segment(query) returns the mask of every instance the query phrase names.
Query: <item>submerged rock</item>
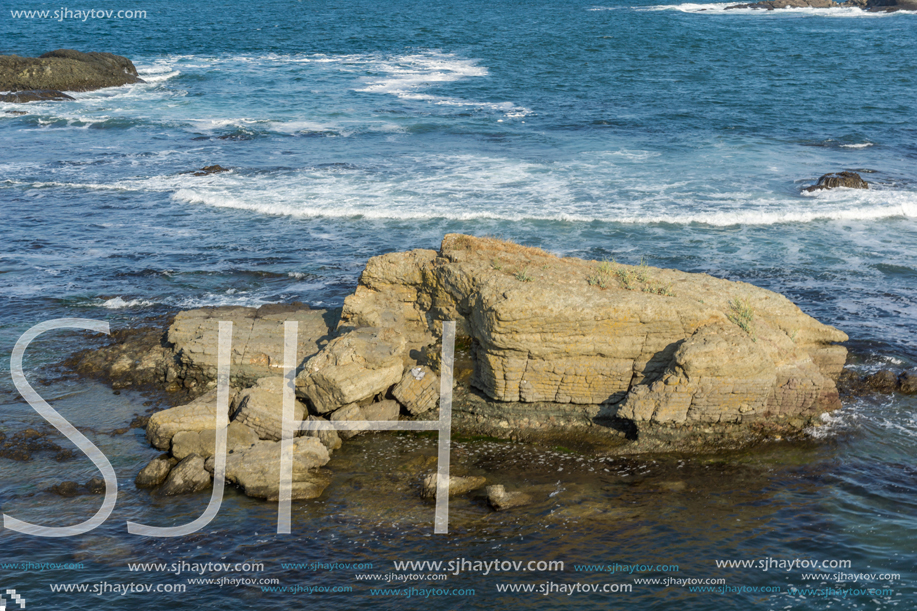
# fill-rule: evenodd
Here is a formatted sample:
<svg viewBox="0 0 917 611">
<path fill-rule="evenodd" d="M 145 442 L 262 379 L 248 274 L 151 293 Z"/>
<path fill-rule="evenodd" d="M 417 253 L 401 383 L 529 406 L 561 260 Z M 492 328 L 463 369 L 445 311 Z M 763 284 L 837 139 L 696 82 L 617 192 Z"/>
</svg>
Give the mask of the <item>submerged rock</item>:
<svg viewBox="0 0 917 611">
<path fill-rule="evenodd" d="M 911 371 L 906 371 L 900 374 L 899 378 L 899 389 L 902 394 L 913 394 L 917 393 L 917 370 L 909 370 Z"/>
<path fill-rule="evenodd" d="M 74 98 L 60 91 L 45 89 L 21 91 L 0 95 L 0 102 L 13 103 L 26 103 L 40 101 L 49 101 L 74 100 Z"/>
<path fill-rule="evenodd" d="M 826 174 L 820 177 L 816 185 L 805 188 L 804 191 L 813 191 L 831 189 L 841 187 L 855 189 L 869 189 L 868 183 L 861 178 L 858 173 L 847 171 L 842 172 Z"/>
<path fill-rule="evenodd" d="M 204 176 L 217 173 L 227 172 L 230 170 L 219 165 L 212 165 L 210 166 L 206 166 L 200 169 L 193 172 L 193 176 Z"/>
<path fill-rule="evenodd" d="M 531 504 L 532 500 L 528 494 L 520 491 L 507 492 L 503 485 L 493 485 L 486 488 L 489 503 L 492 508 L 497 511 L 502 511 Z"/>
<path fill-rule="evenodd" d="M 13 92 L 35 90 L 90 91 L 102 88 L 143 82 L 131 61 L 124 57 L 107 53 L 92 52 L 86 53 L 68 49 L 59 49 L 34 58 L 11 55 L 0 55 L 0 90 Z"/>
</svg>

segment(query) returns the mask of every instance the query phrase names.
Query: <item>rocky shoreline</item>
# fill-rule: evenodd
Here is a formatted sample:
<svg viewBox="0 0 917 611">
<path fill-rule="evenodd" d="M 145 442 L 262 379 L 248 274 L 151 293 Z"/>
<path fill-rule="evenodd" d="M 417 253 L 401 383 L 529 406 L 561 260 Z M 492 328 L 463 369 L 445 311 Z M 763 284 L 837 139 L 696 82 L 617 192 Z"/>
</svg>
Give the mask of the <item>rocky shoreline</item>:
<svg viewBox="0 0 917 611">
<path fill-rule="evenodd" d="M 917 11 L 917 0 L 847 0 L 843 2 L 836 2 L 832 0 L 765 0 L 758 2 L 728 6 L 725 10 L 742 9 L 777 10 L 799 8 L 814 8 L 821 9 L 844 8 L 857 8 L 871 12 Z"/>
<path fill-rule="evenodd" d="M 670 270 L 567 258 L 504 241 L 449 234 L 439 249 L 387 254 L 370 259 L 355 291 L 340 310 L 317 310 L 301 304 L 208 308 L 179 312 L 161 328 L 116 332 L 110 345 L 76 354 L 67 364 L 79 373 L 108 380 L 114 388 L 154 388 L 172 394 L 178 406 L 152 414 L 145 430 L 149 443 L 167 453 L 153 460 L 136 479 L 139 486 L 159 487 L 159 494 L 175 494 L 208 488 L 214 465 L 217 321 L 233 321 L 233 334 L 226 478 L 252 497 L 278 499 L 284 321 L 298 321 L 295 418 L 332 421 L 436 419 L 438 410 L 442 321 L 456 320 L 457 334 L 454 374 L 453 429 L 456 434 L 561 445 L 597 457 L 677 452 L 698 453 L 737 449 L 767 440 L 793 438 L 820 421 L 820 415 L 840 407 L 837 384 L 846 359 L 845 334 L 810 317 L 783 296 L 748 284 Z M 294 442 L 294 498 L 316 498 L 331 481 L 325 466 L 336 449 L 360 431 L 308 431 Z M 490 503 L 496 509 L 512 506 L 521 499 L 495 486 Z M 455 487 L 482 486 L 484 482 L 455 482 Z"/>
<path fill-rule="evenodd" d="M 60 49 L 43 54 L 37 58 L 12 55 L 0 55 L 0 91 L 10 92 L 0 95 L 0 102 L 17 103 L 56 100 L 74 100 L 63 91 L 82 92 L 143 82 L 132 62 L 125 57 L 107 53 L 93 52 L 85 53 L 69 49 Z"/>
</svg>

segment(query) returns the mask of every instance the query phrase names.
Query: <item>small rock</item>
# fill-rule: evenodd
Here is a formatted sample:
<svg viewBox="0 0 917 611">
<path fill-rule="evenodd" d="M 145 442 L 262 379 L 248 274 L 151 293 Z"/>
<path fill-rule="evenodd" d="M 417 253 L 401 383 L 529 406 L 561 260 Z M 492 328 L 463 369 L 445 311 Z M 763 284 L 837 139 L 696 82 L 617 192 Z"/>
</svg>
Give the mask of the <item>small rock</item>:
<svg viewBox="0 0 917 611">
<path fill-rule="evenodd" d="M 93 477 L 85 484 L 85 488 L 89 494 L 102 494 L 106 492 L 106 487 L 104 479 L 100 477 Z"/>
<path fill-rule="evenodd" d="M 85 493 L 85 489 L 77 483 L 72 481 L 65 481 L 51 487 L 46 491 L 54 493 L 66 498 L 73 497 Z"/>
<path fill-rule="evenodd" d="M 399 417 L 400 407 L 396 401 L 386 400 L 361 407 L 359 404 L 353 403 L 345 406 L 331 414 L 330 421 L 397 421 Z M 358 431 L 338 431 L 339 435 L 344 439 L 348 439 L 364 433 Z"/>
<path fill-rule="evenodd" d="M 494 510 L 501 511 L 530 504 L 532 500 L 528 494 L 520 491 L 506 492 L 503 485 L 491 485 L 486 488 L 489 503 Z"/>
<path fill-rule="evenodd" d="M 177 464 L 178 461 L 167 454 L 163 454 L 152 459 L 148 465 L 142 469 L 135 479 L 135 483 L 137 487 L 146 488 L 158 486 L 166 479 L 173 466 Z"/>
<path fill-rule="evenodd" d="M 450 476 L 449 481 L 449 497 L 461 495 L 481 487 L 486 483 L 486 478 L 481 476 L 470 476 L 466 477 Z M 422 498 L 432 499 L 436 497 L 437 481 L 437 474 L 433 473 L 423 477 L 421 494 Z"/>
<path fill-rule="evenodd" d="M 901 374 L 898 379 L 899 383 L 899 391 L 904 394 L 913 394 L 917 393 L 917 370 L 909 370 L 911 371 L 906 371 Z"/>
<path fill-rule="evenodd" d="M 428 366 L 419 366 L 406 371 L 400 382 L 392 390 L 392 394 L 412 415 L 418 415 L 428 411 L 436 406 L 439 398 L 439 378 Z"/>
<path fill-rule="evenodd" d="M 193 172 L 193 176 L 203 176 L 212 174 L 226 172 L 230 170 L 219 165 L 212 165 L 210 166 L 206 166 L 198 170 Z"/>
<path fill-rule="evenodd" d="M 165 482 L 159 490 L 160 494 L 166 496 L 194 493 L 204 490 L 211 486 L 211 476 L 204 468 L 204 459 L 198 455 L 192 453 L 175 466 L 170 472 Z"/>
<path fill-rule="evenodd" d="M 897 390 L 898 384 L 898 377 L 890 370 L 885 369 L 877 372 L 866 377 L 866 383 L 874 390 L 878 392 L 887 394 L 892 393 Z"/>
<path fill-rule="evenodd" d="M 826 174 L 820 177 L 817 184 L 804 189 L 804 191 L 813 191 L 836 188 L 840 187 L 856 189 L 868 189 L 869 185 L 856 172 L 842 171 L 844 172 Z"/>
</svg>

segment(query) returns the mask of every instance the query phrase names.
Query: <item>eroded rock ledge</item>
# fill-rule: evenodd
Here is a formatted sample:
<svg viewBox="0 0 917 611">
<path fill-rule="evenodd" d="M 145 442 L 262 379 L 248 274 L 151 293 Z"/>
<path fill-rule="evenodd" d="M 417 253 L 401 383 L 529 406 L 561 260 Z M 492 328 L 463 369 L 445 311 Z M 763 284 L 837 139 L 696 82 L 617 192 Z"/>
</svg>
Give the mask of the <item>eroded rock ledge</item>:
<svg viewBox="0 0 917 611">
<path fill-rule="evenodd" d="M 604 454 L 712 450 L 747 445 L 765 438 L 797 434 L 840 404 L 836 382 L 846 360 L 845 334 L 810 317 L 783 296 L 748 284 L 671 270 L 558 257 L 544 251 L 494 239 L 447 234 L 439 251 L 419 250 L 370 258 L 355 290 L 339 313 L 292 305 L 252 308 L 209 308 L 178 313 L 165 333 L 135 334 L 73 360 L 78 371 L 102 373 L 120 385 L 148 384 L 201 396 L 191 403 L 154 414 L 146 432 L 151 443 L 199 471 L 212 453 L 218 320 L 233 320 L 232 385 L 230 445 L 236 460 L 247 466 L 229 478 L 254 496 L 276 498 L 273 457 L 279 453 L 284 320 L 299 320 L 296 418 L 332 420 L 388 420 L 437 417 L 442 320 L 456 320 L 458 330 L 453 425 L 456 432 L 576 444 Z M 320 494 L 329 480 L 317 470 L 351 433 L 316 434 L 303 448 L 302 469 L 296 473 L 297 493 L 304 498 Z"/>
<path fill-rule="evenodd" d="M 12 55 L 0 55 L 0 91 L 18 92 L 39 90 L 74 91 L 90 91 L 102 88 L 143 82 L 132 62 L 127 58 L 109 53 L 92 52 L 85 53 L 69 49 L 58 49 L 35 58 Z M 13 102 L 31 100 L 14 98 L 6 100 Z"/>
</svg>

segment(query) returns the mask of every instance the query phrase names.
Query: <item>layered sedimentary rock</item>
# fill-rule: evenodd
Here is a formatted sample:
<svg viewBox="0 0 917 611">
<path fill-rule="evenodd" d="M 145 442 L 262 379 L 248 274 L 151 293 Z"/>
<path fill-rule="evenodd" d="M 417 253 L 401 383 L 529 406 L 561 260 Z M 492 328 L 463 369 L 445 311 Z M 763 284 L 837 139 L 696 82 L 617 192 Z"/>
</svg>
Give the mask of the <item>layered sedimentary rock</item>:
<svg viewBox="0 0 917 611">
<path fill-rule="evenodd" d="M 488 418 L 499 419 L 500 404 L 583 405 L 584 411 L 558 409 L 561 418 L 551 418 L 558 427 L 603 416 L 670 425 L 697 423 L 744 423 L 790 416 L 810 417 L 840 406 L 834 381 L 845 362 L 845 334 L 813 319 L 781 295 L 748 284 L 670 270 L 555 257 L 546 252 L 495 240 L 448 234 L 439 252 L 423 250 L 379 256 L 369 261 L 355 293 L 346 299 L 340 329 L 386 325 L 405 336 L 409 353 L 420 359 L 437 340 L 441 320 L 457 320 L 458 333 L 472 341 L 473 383 L 493 404 Z M 538 420 L 538 409 L 526 416 L 510 418 L 509 428 L 524 426 L 526 419 Z"/>
<path fill-rule="evenodd" d="M 109 53 L 90 52 L 86 53 L 68 49 L 59 49 L 34 58 L 11 55 L 0 55 L 0 91 L 54 90 L 63 91 L 90 91 L 102 88 L 143 82 L 131 61 L 127 58 Z"/>
</svg>

